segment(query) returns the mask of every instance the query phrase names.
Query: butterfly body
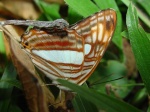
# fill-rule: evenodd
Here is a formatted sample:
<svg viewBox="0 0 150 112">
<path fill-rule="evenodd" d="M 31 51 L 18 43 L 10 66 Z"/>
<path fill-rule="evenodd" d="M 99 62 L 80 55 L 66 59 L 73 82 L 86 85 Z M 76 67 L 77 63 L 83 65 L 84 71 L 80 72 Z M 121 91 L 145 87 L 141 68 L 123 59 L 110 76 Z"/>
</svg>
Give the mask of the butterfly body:
<svg viewBox="0 0 150 112">
<path fill-rule="evenodd" d="M 40 69 L 47 77 L 55 81 L 58 77 L 59 78 L 65 79 L 78 84 L 80 85 L 84 83 L 93 72 L 97 66 L 105 51 L 112 37 L 113 33 L 115 29 L 116 21 L 116 14 L 114 10 L 108 9 L 109 10 L 104 10 L 86 18 L 79 22 L 69 27 L 63 28 L 42 28 L 38 29 L 34 28 L 30 29 L 28 33 L 23 34 L 21 39 L 21 43 L 27 53 L 28 53 L 36 67 Z"/>
</svg>

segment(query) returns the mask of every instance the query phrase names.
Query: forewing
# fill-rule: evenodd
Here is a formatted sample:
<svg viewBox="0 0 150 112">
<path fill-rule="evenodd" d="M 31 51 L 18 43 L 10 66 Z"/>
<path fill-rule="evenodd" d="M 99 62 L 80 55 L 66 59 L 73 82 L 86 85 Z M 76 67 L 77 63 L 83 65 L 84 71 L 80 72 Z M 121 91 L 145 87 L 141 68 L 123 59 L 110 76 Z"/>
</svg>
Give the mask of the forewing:
<svg viewBox="0 0 150 112">
<path fill-rule="evenodd" d="M 81 35 L 84 40 L 84 50 L 85 56 L 83 68 L 82 74 L 80 78 L 78 80 L 78 84 L 81 84 L 85 82 L 89 76 L 90 76 L 97 66 L 105 51 L 112 37 L 113 33 L 115 29 L 116 23 L 116 13 L 115 11 L 111 9 L 106 9 L 108 10 L 105 10 L 98 12 L 91 16 L 79 22 L 75 25 L 71 27 L 71 29 L 75 29 L 79 35 Z"/>
</svg>

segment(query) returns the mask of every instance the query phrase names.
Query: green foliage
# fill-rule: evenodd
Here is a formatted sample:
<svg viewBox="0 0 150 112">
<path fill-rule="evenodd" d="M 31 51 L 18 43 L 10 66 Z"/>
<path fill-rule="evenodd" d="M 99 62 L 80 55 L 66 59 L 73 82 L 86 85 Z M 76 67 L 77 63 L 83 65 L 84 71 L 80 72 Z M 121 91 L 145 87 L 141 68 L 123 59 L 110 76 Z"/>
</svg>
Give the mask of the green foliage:
<svg viewBox="0 0 150 112">
<path fill-rule="evenodd" d="M 150 41 L 148 36 L 141 26 L 139 25 L 138 20 L 137 13 L 134 7 L 130 4 L 129 7 L 127 15 L 127 20 L 126 18 L 127 25 L 129 36 L 130 41 L 134 55 L 136 60 L 137 66 L 143 80 L 143 82 L 144 82 L 149 94 L 150 94 L 150 80 L 149 82 L 150 76 L 150 68 L 149 70 L 150 62 L 150 55 L 149 57 L 150 51 Z"/>
<path fill-rule="evenodd" d="M 76 92 L 82 97 L 96 105 L 99 109 L 103 109 L 109 112 L 139 112 L 141 111 L 132 106 L 126 103 L 121 101 L 109 96 L 99 92 L 92 90 L 91 90 L 87 88 L 78 86 L 74 84 L 59 79 L 58 81 L 64 85 L 65 86 L 71 88 L 71 90 L 75 91 Z M 87 106 L 84 108 L 88 108 Z"/>
<path fill-rule="evenodd" d="M 137 106 L 142 104 L 148 96 L 147 92 L 150 93 L 150 68 L 149 70 L 150 62 L 150 33 L 145 32 L 144 30 L 149 30 L 150 26 L 150 21 L 148 17 L 150 16 L 150 2 L 147 0 L 132 0 L 132 3 L 128 0 L 117 1 L 113 0 L 65 0 L 65 2 L 68 6 L 67 14 L 68 14 L 65 18 L 71 25 L 78 21 L 96 12 L 104 9 L 111 8 L 115 10 L 117 14 L 117 23 L 115 32 L 112 41 L 114 45 L 118 52 L 113 52 L 113 50 L 108 49 L 101 62 L 90 78 L 88 79 L 87 83 L 80 87 L 74 84 L 72 84 L 66 81 L 59 80 L 59 82 L 76 92 L 76 96 L 72 102 L 76 111 L 77 112 L 97 112 L 102 110 L 110 112 L 134 112 L 147 111 L 142 108 Z M 21 85 L 17 78 L 16 73 L 12 64 L 10 64 L 4 69 L 0 66 L 0 100 L 0 112 L 24 112 L 18 105 L 18 97 L 14 97 L 14 93 L 22 89 Z M 136 62 L 137 67 L 141 77 L 144 84 L 137 83 L 135 77 L 128 78 L 127 74 L 128 70 L 125 63 L 126 58 L 123 51 L 123 42 L 122 37 L 125 37 L 130 43 Z M 39 20 L 54 20 L 62 17 L 59 12 L 61 6 L 57 4 L 49 4 L 41 0 L 35 0 L 36 4 L 42 12 L 41 17 L 40 15 Z M 6 59 L 6 54 L 4 45 L 2 37 L 0 37 L 0 53 L 4 56 L 3 59 Z M 139 91 L 134 91 L 134 86 L 138 86 Z M 150 109 L 146 105 L 144 108 L 147 108 L 148 112 Z M 130 99 L 127 99 L 131 93 Z M 141 21 L 139 23 L 139 17 Z M 134 76 L 134 73 L 130 74 Z M 110 88 L 107 88 L 108 84 Z M 111 95 L 106 95 L 109 93 Z M 147 26 L 143 28 L 143 26 Z M 7 63 L 7 61 L 4 62 Z"/>
<path fill-rule="evenodd" d="M 72 103 L 73 101 L 73 105 L 76 111 L 79 112 L 93 112 L 91 111 L 96 112 L 98 111 L 98 109 L 93 103 L 88 100 L 87 100 L 83 97 L 78 94 L 77 94 L 73 100 Z"/>
<path fill-rule="evenodd" d="M 0 54 L 1 52 L 0 61 L 2 63 L 6 63 L 7 61 L 6 52 L 3 38 L 3 34 L 1 30 L 0 35 Z M 3 73 L 4 69 L 1 65 L 0 68 L 0 73 Z"/>
<path fill-rule="evenodd" d="M 138 7 L 136 4 L 132 6 L 136 7 L 137 12 L 140 19 L 149 27 L 150 27 L 150 23 L 149 16 L 150 10 L 148 9 L 150 5 L 150 2 L 147 0 L 137 0 L 137 3 L 143 7 L 143 9 L 146 9 L 143 11 L 139 8 Z M 122 1 L 125 5 L 129 6 L 130 2 L 130 0 L 122 0 Z M 143 12 L 146 11 L 148 15 L 147 15 Z M 136 3 L 136 2 L 135 1 L 135 3 Z"/>
<path fill-rule="evenodd" d="M 20 83 L 16 80 L 16 74 L 17 76 L 15 69 L 12 64 L 13 63 L 8 63 L 10 64 L 6 67 L 4 72 L 0 80 L 0 111 L 3 112 L 22 112 L 20 108 L 19 108 L 17 104 L 14 104 L 16 96 L 13 95 L 14 86 L 21 88 L 21 87 Z M 18 95 L 19 97 L 19 94 Z"/>
<path fill-rule="evenodd" d="M 107 61 L 107 65 L 100 64 L 97 68 L 98 68 L 88 80 L 89 85 L 91 88 L 95 88 L 93 89 L 102 93 L 106 93 L 106 89 L 105 87 L 106 85 L 110 85 L 112 88 L 116 89 L 115 93 L 112 93 L 111 96 L 115 96 L 115 94 L 118 94 L 119 97 L 124 98 L 129 94 L 133 87 L 125 86 L 126 85 L 135 84 L 134 80 L 128 80 L 125 78 L 123 78 L 127 73 L 127 72 L 126 68 L 124 64 L 117 61 L 109 60 Z M 122 79 L 116 80 L 119 78 L 120 78 Z M 110 80 L 114 80 L 115 78 L 115 81 L 112 81 Z M 99 82 L 96 82 L 97 81 Z"/>
<path fill-rule="evenodd" d="M 39 7 L 43 13 L 41 17 L 42 18 L 40 19 L 45 18 L 48 20 L 54 20 L 60 18 L 61 18 L 59 12 L 59 5 L 57 4 L 48 4 L 42 1 L 38 0 L 35 1 L 36 3 Z M 43 16 L 45 17 L 42 17 Z"/>
<path fill-rule="evenodd" d="M 148 40 L 149 38 L 149 34 L 144 32 L 144 30 L 140 27 L 137 29 L 140 31 L 135 31 L 137 30 L 133 27 L 135 26 L 139 26 L 139 24 L 137 20 L 138 19 L 135 13 L 135 12 L 130 9 L 127 13 L 131 13 L 126 16 L 129 18 L 130 18 L 130 25 L 128 19 L 127 20 L 127 25 L 128 31 L 126 30 L 122 32 L 121 33 L 122 27 L 122 21 L 121 14 L 117 5 L 115 2 L 116 1 L 108 0 L 104 0 L 98 1 L 100 0 L 94 0 L 94 1 L 100 10 L 101 9 L 112 8 L 116 10 L 117 14 L 117 24 L 116 31 L 113 38 L 113 41 L 119 49 L 122 49 L 122 40 L 121 35 L 128 38 L 130 40 L 132 49 L 133 49 L 133 53 L 134 53 L 138 68 L 147 87 L 148 88 L 150 84 L 149 83 L 149 73 L 150 73 L 148 68 L 150 64 L 148 54 L 150 53 L 149 50 L 147 51 L 148 48 L 150 48 L 149 45 L 150 45 Z M 78 13 L 84 17 L 88 16 L 88 15 L 92 14 L 93 10 L 98 10 L 92 5 L 94 4 L 89 2 L 92 2 L 88 0 L 86 3 L 87 7 L 81 4 L 81 3 L 86 1 L 82 0 L 80 4 L 76 5 L 72 5 L 75 4 L 77 4 L 77 1 L 69 0 L 65 0 L 68 5 Z M 112 64 L 109 68 L 109 65 L 106 65 L 106 69 L 102 67 L 98 67 L 89 80 L 89 83 L 91 80 L 98 79 L 104 74 L 112 74 L 114 70 L 114 74 L 117 76 L 116 74 L 119 69 L 122 66 L 118 65 L 115 70 L 113 67 L 118 64 L 115 63 L 114 65 Z M 127 87 L 131 85 L 135 86 L 134 85 L 136 83 L 132 80 L 126 80 L 124 79 L 119 82 L 115 81 L 114 82 L 119 85 L 123 85 L 127 84 L 129 85 L 120 89 L 127 92 L 118 92 L 119 95 L 123 97 L 127 96 L 127 95 L 132 89 L 132 87 Z M 112 112 L 113 111 L 128 111 L 133 110 L 129 108 L 131 107 L 125 106 L 122 107 L 127 107 L 122 110 L 115 110 L 115 106 L 114 109 L 112 105 L 110 108 L 109 104 L 112 104 L 116 101 L 110 101 L 104 102 L 105 100 L 103 102 L 103 103 L 107 104 L 108 107 L 103 107 L 106 109 L 107 109 Z M 91 95 L 92 96 L 95 96 L 95 92 L 92 94 L 91 92 L 89 97 L 84 94 L 88 92 L 86 91 L 83 93 L 78 92 L 81 90 L 83 91 L 83 88 L 78 91 L 72 86 L 71 89 L 75 91 L 82 96 L 79 97 L 81 97 L 88 98 L 87 101 Z M 143 16 L 143 11 L 142 13 L 140 9 L 138 9 L 138 14 L 139 16 L 146 24 L 148 27 L 150 22 L 147 21 L 147 17 L 145 16 Z M 97 86 L 93 86 L 94 90 L 101 92 L 105 90 L 103 88 L 96 85 Z M 139 94 L 146 94 L 146 91 L 141 91 L 136 95 L 138 100 L 141 95 Z M 96 102 L 92 99 L 89 100 L 95 105 L 100 104 L 100 102 Z M 142 2 L 141 4 L 145 9 L 146 11 L 147 6 L 145 6 Z M 122 105 L 122 104 L 118 102 L 118 109 L 120 105 L 120 109 Z M 128 1 L 123 2 L 126 3 L 128 2 L 128 5 L 130 2 Z M 104 84 L 102 84 L 100 85 L 104 88 Z M 107 80 L 112 80 L 109 78 L 107 78 Z M 102 98 L 98 99 L 102 101 Z M 130 8 L 133 7 L 135 6 L 130 6 Z M 146 38 L 146 40 L 142 39 L 144 38 Z M 140 4 L 140 1 L 137 2 Z M 141 38 L 141 39 L 138 39 L 138 37 Z M 107 71 L 111 71 L 111 73 L 109 72 Z M 75 108 L 78 108 L 79 104 L 78 106 Z M 111 111 L 111 107 L 113 108 Z M 122 55 L 122 52 L 121 54 L 118 55 Z M 70 85 L 69 83 L 68 88 Z M 85 8 L 84 9 L 84 10 L 81 9 Z M 100 74 L 100 75 L 97 74 L 101 73 Z M 112 84 L 113 86 L 114 86 L 114 84 Z M 115 85 L 115 86 L 117 87 L 117 85 Z M 143 98 L 142 96 L 141 100 Z M 133 111 L 137 111 L 138 110 L 136 110 Z M 119 77 L 122 75 L 118 76 Z M 126 88 L 127 90 L 124 89 Z M 102 103 L 101 106 L 103 105 Z"/>
</svg>

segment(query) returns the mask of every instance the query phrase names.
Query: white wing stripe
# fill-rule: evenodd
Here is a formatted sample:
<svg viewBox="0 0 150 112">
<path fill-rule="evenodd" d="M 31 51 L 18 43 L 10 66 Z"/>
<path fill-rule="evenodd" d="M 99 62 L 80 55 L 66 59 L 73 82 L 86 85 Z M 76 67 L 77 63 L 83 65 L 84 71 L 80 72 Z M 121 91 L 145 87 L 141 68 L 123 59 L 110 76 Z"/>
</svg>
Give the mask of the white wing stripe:
<svg viewBox="0 0 150 112">
<path fill-rule="evenodd" d="M 66 50 L 64 51 L 63 49 L 62 51 L 54 50 L 47 51 L 43 50 L 32 50 L 33 53 L 48 61 L 54 62 L 57 63 L 63 63 L 74 64 L 81 65 L 83 63 L 84 59 L 83 53 L 81 52 Z"/>
<path fill-rule="evenodd" d="M 85 55 L 89 54 L 89 53 L 91 50 L 91 45 L 89 44 L 85 44 L 84 49 Z"/>
</svg>

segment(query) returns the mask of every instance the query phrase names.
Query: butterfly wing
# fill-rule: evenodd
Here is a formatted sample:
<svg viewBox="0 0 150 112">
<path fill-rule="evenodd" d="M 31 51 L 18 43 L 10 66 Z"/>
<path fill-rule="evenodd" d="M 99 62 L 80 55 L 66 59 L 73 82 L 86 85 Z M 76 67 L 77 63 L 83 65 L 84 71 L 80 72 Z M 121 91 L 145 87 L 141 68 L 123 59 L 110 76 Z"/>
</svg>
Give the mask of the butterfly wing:
<svg viewBox="0 0 150 112">
<path fill-rule="evenodd" d="M 115 28 L 116 20 L 116 15 L 115 11 L 111 10 L 103 10 L 105 11 L 98 12 L 91 16 L 77 23 L 73 26 L 69 28 L 65 29 L 54 29 L 56 28 L 50 29 L 45 28 L 39 30 L 34 28 L 29 30 L 30 31 L 24 34 L 23 34 L 21 42 L 27 52 L 30 56 L 32 60 L 32 61 L 41 71 L 45 73 L 46 76 L 53 80 L 57 79 L 58 78 L 62 78 L 78 84 L 80 85 L 86 81 L 87 79 L 92 73 L 98 64 L 108 45 L 109 41 L 110 41 Z"/>
<path fill-rule="evenodd" d="M 84 40 L 84 50 L 85 54 L 82 74 L 78 82 L 80 84 L 84 83 L 92 73 L 94 71 L 103 55 L 112 37 L 113 33 L 115 29 L 116 23 L 116 13 L 115 11 L 111 9 L 106 9 L 108 10 L 105 10 L 98 12 L 91 16 L 79 22 L 75 25 L 71 27 L 71 29 L 75 29 L 79 35 L 81 35 Z"/>
<path fill-rule="evenodd" d="M 22 36 L 22 44 L 25 48 L 25 51 L 29 54 L 31 58 L 33 63 L 43 72 L 51 79 L 55 80 L 58 78 L 62 78 L 68 80 L 72 79 L 70 78 L 75 78 L 79 76 L 80 76 L 80 71 L 82 70 L 84 59 L 83 45 L 84 42 L 80 35 L 77 34 L 75 30 L 59 29 L 54 30 L 44 29 L 38 29 L 32 28 L 34 29 L 30 29 L 30 31 Z"/>
</svg>

